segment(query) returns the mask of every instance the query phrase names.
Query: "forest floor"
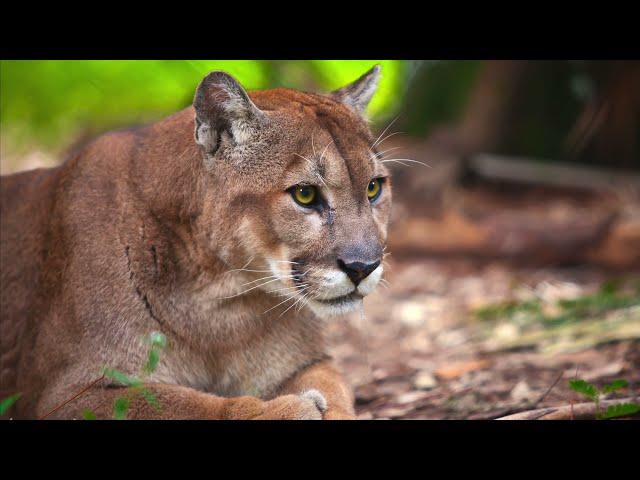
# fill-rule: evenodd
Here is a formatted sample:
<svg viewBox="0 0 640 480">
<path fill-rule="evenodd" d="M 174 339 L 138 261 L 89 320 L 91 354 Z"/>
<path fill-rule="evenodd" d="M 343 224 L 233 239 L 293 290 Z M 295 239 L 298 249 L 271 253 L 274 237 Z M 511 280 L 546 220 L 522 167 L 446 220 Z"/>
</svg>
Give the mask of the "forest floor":
<svg viewBox="0 0 640 480">
<path fill-rule="evenodd" d="M 365 300 L 364 316 L 357 313 L 330 325 L 333 354 L 356 391 L 356 408 L 359 419 L 491 419 L 535 408 L 567 405 L 586 400 L 569 388 L 569 379 L 579 378 L 600 386 L 620 377 L 630 382 L 629 387 L 613 394 L 611 398 L 638 395 L 640 389 L 640 274 L 618 274 L 593 267 L 536 268 L 517 266 L 505 262 L 458 258 L 437 259 L 426 257 L 394 258 L 390 256 L 385 275 L 388 283 Z"/>
</svg>

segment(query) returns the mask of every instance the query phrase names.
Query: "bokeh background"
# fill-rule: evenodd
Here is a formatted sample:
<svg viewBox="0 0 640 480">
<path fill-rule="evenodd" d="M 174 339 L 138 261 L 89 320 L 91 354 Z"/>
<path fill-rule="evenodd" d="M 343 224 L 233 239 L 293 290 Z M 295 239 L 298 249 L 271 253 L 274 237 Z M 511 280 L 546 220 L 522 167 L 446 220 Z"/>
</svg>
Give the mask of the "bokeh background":
<svg viewBox="0 0 640 480">
<path fill-rule="evenodd" d="M 492 418 L 536 406 L 562 405 L 580 399 L 568 388 L 567 379 L 576 376 L 600 385 L 622 376 L 632 383 L 618 394 L 636 395 L 640 371 L 640 61 L 415 61 L 387 60 L 233 61 L 197 60 L 191 61 L 2 61 L 0 65 L 0 172 L 4 174 L 61 163 L 70 149 L 109 129 L 150 122 L 190 105 L 197 84 L 211 69 L 231 72 L 247 89 L 285 87 L 327 92 L 349 83 L 377 63 L 382 64 L 383 80 L 369 110 L 373 131 L 379 136 L 394 177 L 394 203 L 386 274 L 387 284 L 365 302 L 366 315 L 331 325 L 334 352 L 355 387 L 360 418 Z"/>
</svg>

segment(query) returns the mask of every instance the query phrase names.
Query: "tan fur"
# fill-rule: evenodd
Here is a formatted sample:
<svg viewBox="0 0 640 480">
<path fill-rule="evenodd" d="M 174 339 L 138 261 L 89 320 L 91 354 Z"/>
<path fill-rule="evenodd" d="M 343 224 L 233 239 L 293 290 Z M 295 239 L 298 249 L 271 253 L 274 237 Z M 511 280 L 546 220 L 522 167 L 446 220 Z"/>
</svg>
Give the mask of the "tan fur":
<svg viewBox="0 0 640 480">
<path fill-rule="evenodd" d="M 167 335 L 168 345 L 148 385 L 163 407 L 159 413 L 140 400 L 133 403 L 130 418 L 354 418 L 353 395 L 325 354 L 323 323 L 301 300 L 295 307 L 281 293 L 292 286 L 290 260 L 304 257 L 308 283 L 320 290 L 323 272 L 335 269 L 336 251 L 357 242 L 384 245 L 391 198 L 389 181 L 377 205 L 369 205 L 364 192 L 372 177 L 388 175 L 381 163 L 371 159 L 369 148 L 374 140 L 357 110 L 333 98 L 284 89 L 252 92 L 251 99 L 264 115 L 257 126 L 239 123 L 221 136 L 220 150 L 210 156 L 194 142 L 194 107 L 188 108 L 151 126 L 105 134 L 74 154 L 60 167 L 17 174 L 1 178 L 1 318 L 0 397 L 23 392 L 11 416 L 19 418 L 41 417 L 95 379 L 106 365 L 134 375 L 146 358 L 144 336 L 155 329 Z M 93 409 L 101 418 L 110 418 L 113 399 L 124 392 L 106 380 L 51 415 L 55 418 L 78 418 L 84 408 Z M 324 183 L 333 209 L 330 219 L 299 209 L 285 189 L 305 180 Z M 259 279 L 272 274 L 274 264 L 283 277 L 265 285 Z M 324 412 L 315 393 L 305 391 L 318 389 L 329 405 Z M 322 163 L 322 179 L 314 178 L 316 164 Z"/>
</svg>

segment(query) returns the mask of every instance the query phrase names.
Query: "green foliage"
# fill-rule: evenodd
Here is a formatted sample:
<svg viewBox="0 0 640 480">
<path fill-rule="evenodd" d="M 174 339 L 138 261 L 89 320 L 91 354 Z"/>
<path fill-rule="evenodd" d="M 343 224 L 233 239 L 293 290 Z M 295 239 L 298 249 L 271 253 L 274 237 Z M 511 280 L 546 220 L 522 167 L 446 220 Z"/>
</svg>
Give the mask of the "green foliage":
<svg viewBox="0 0 640 480">
<path fill-rule="evenodd" d="M 541 322 L 549 326 L 578 321 L 585 318 L 596 317 L 612 310 L 632 307 L 640 304 L 640 289 L 625 294 L 621 293 L 620 282 L 611 281 L 603 284 L 599 290 L 592 294 L 572 299 L 561 299 L 555 304 L 560 313 L 552 314 L 545 314 L 541 300 L 531 300 L 523 302 L 505 302 L 480 308 L 473 312 L 477 319 L 486 321 L 504 319 L 514 320 L 519 317 L 525 317 L 531 322 Z"/>
<path fill-rule="evenodd" d="M 17 393 L 15 394 L 3 399 L 0 403 L 0 415 L 4 415 L 17 401 L 21 396 L 21 393 Z"/>
<path fill-rule="evenodd" d="M 119 397 L 114 400 L 113 409 L 113 415 L 116 420 L 122 420 L 126 419 L 127 415 L 130 405 L 130 399 L 127 397 Z"/>
<path fill-rule="evenodd" d="M 188 106 L 192 101 L 196 87 L 205 75 L 213 70 L 223 70 L 234 76 L 248 89 L 260 89 L 283 86 L 308 90 L 329 91 L 340 87 L 356 79 L 376 63 L 382 63 L 383 73 L 379 89 L 368 111 L 375 117 L 388 115 L 396 107 L 406 80 L 406 62 L 398 61 L 350 60 L 278 61 L 252 60 L 86 60 L 6 61 L 0 62 L 0 124 L 4 136 L 9 134 L 13 148 L 40 146 L 46 149 L 61 149 L 71 144 L 78 135 L 92 135 L 111 129 L 153 121 Z"/>
<path fill-rule="evenodd" d="M 148 335 L 147 339 L 148 343 L 150 343 L 153 348 L 157 348 L 161 349 L 165 348 L 167 343 L 166 336 L 159 332 L 153 332 Z"/>
<path fill-rule="evenodd" d="M 586 396 L 594 401 L 599 395 L 599 391 L 595 386 L 584 380 L 578 379 L 570 380 L 569 385 L 571 389 Z"/>
<path fill-rule="evenodd" d="M 159 402 L 154 394 L 147 389 L 143 389 L 140 393 L 150 406 L 151 406 L 159 412 L 161 408 Z"/>
<path fill-rule="evenodd" d="M 624 416 L 628 416 L 640 412 L 640 405 L 633 403 L 622 403 L 620 404 L 612 405 L 608 407 L 606 411 L 599 417 L 603 419 L 607 419 Z"/>
<path fill-rule="evenodd" d="M 607 385 L 603 386 L 603 391 L 605 394 L 614 392 L 620 389 L 625 388 L 628 386 L 628 382 L 626 380 L 622 379 L 618 379 Z"/>
<path fill-rule="evenodd" d="M 128 375 L 116 369 L 110 368 L 104 368 L 103 372 L 105 376 L 114 380 L 124 386 L 128 387 L 124 396 L 118 397 L 113 401 L 113 418 L 119 420 L 126 419 L 132 401 L 137 397 L 144 399 L 150 406 L 160 412 L 161 408 L 159 401 L 151 391 L 144 387 L 144 382 L 149 375 L 155 372 L 160 361 L 161 352 L 167 346 L 167 341 L 166 336 L 159 332 L 152 332 L 144 338 L 145 343 L 149 343 L 149 350 L 147 360 L 138 376 L 134 376 Z M 82 413 L 85 419 L 95 419 L 96 417 L 94 413 L 88 410 Z"/>
<path fill-rule="evenodd" d="M 481 69 L 482 61 L 444 61 L 438 60 L 422 62 L 415 65 L 416 70 L 406 93 L 407 102 L 402 109 L 402 117 L 398 123 L 402 125 L 401 129 L 412 135 L 421 136 L 429 133 L 436 127 L 453 124 L 460 119 L 468 102 L 471 91 Z"/>
<path fill-rule="evenodd" d="M 533 300 L 525 302 L 507 302 L 488 306 L 478 309 L 474 312 L 478 319 L 487 321 L 491 320 L 495 320 L 503 318 L 512 318 L 521 313 L 536 314 L 541 314 L 541 302 L 537 300 Z"/>
<path fill-rule="evenodd" d="M 109 368 L 105 368 L 103 372 L 107 378 L 110 378 L 118 382 L 123 386 L 132 387 L 140 386 L 143 383 L 140 379 L 133 377 L 127 375 L 115 369 Z"/>
<path fill-rule="evenodd" d="M 147 363 L 145 364 L 144 371 L 149 373 L 154 372 L 156 368 L 159 361 L 160 357 L 159 351 L 155 349 L 150 349 Z"/>
<path fill-rule="evenodd" d="M 152 373 L 156 370 L 158 363 L 160 359 L 160 354 L 161 350 L 165 348 L 166 344 L 166 337 L 158 332 L 154 332 L 148 336 L 147 340 L 151 347 L 148 354 L 148 358 L 147 362 L 144 367 L 144 372 L 148 374 Z"/>
<path fill-rule="evenodd" d="M 587 381 L 580 379 L 573 379 L 569 381 L 569 385 L 572 390 L 585 396 L 596 404 L 596 419 L 608 419 L 618 417 L 631 415 L 640 412 L 640 405 L 635 403 L 623 403 L 609 406 L 604 413 L 601 411 L 600 406 L 601 397 L 609 393 L 628 387 L 629 383 L 623 379 L 618 379 L 604 386 L 601 390 Z"/>
<path fill-rule="evenodd" d="M 619 295 L 619 284 L 616 282 L 608 282 L 603 285 L 597 293 L 569 300 L 560 300 L 559 305 L 567 315 L 573 318 L 598 315 L 609 310 L 631 307 L 640 304 L 640 298 L 637 294 L 633 295 Z"/>
<path fill-rule="evenodd" d="M 82 414 L 84 419 L 87 420 L 96 420 L 97 418 L 96 414 L 91 410 L 85 409 Z"/>
</svg>

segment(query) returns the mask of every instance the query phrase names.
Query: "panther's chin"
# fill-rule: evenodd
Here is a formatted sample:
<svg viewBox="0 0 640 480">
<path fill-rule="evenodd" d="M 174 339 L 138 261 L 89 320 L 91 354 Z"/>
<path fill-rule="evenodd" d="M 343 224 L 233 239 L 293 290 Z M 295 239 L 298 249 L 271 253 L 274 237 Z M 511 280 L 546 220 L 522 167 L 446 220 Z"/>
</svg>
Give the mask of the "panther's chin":
<svg viewBox="0 0 640 480">
<path fill-rule="evenodd" d="M 317 315 L 322 318 L 328 318 L 343 315 L 357 310 L 362 304 L 364 297 L 356 292 L 352 292 L 352 293 L 339 297 L 327 300 L 314 299 L 309 301 L 308 304 L 309 308 Z"/>
</svg>

